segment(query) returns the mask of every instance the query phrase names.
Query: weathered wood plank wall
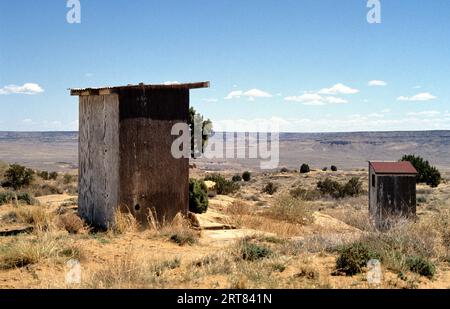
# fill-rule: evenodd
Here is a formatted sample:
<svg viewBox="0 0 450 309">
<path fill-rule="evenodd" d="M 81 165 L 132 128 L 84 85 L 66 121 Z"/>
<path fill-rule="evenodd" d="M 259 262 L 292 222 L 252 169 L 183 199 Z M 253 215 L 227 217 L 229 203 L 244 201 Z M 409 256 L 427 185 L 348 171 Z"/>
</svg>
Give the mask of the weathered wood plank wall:
<svg viewBox="0 0 450 309">
<path fill-rule="evenodd" d="M 119 167 L 119 100 L 118 95 L 113 94 L 102 96 L 84 96 L 80 97 L 79 112 L 80 117 L 79 126 L 79 215 L 89 223 L 105 229 L 114 219 L 114 212 L 118 205 Z"/>
</svg>

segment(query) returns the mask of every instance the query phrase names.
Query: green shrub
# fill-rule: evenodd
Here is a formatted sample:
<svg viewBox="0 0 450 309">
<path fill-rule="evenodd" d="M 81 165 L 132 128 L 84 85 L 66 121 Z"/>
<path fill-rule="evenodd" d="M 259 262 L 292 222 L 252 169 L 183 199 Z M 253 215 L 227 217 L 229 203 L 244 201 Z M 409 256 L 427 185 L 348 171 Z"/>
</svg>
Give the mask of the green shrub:
<svg viewBox="0 0 450 309">
<path fill-rule="evenodd" d="M 56 180 L 58 177 L 58 173 L 56 172 L 51 172 L 49 175 L 49 180 Z"/>
<path fill-rule="evenodd" d="M 292 197 L 307 201 L 311 201 L 318 200 L 320 197 L 320 192 L 316 190 L 309 190 L 303 189 L 300 186 L 290 190 L 289 193 Z"/>
<path fill-rule="evenodd" d="M 302 164 L 302 166 L 300 168 L 300 172 L 301 174 L 305 174 L 310 172 L 310 168 L 308 164 Z"/>
<path fill-rule="evenodd" d="M 424 196 L 420 196 L 417 198 L 417 202 L 420 204 L 422 204 L 427 202 L 427 198 Z"/>
<path fill-rule="evenodd" d="M 405 155 L 400 161 L 408 161 L 414 166 L 418 173 L 417 178 L 417 183 L 424 183 L 432 187 L 437 187 L 441 182 L 441 175 L 439 171 L 438 171 L 436 167 L 430 165 L 429 161 L 424 160 L 422 157 L 413 155 Z"/>
<path fill-rule="evenodd" d="M 337 198 L 341 197 L 341 194 L 342 188 L 341 184 L 336 181 L 331 180 L 330 178 L 327 178 L 323 181 L 319 181 L 317 184 L 317 188 L 321 193 L 323 195 L 329 195 L 335 198 Z"/>
<path fill-rule="evenodd" d="M 434 264 L 432 262 L 425 258 L 419 257 L 415 256 L 417 257 L 409 257 L 406 261 L 406 265 L 408 266 L 409 270 L 422 276 L 428 277 L 429 279 L 433 278 L 436 272 L 436 268 Z"/>
<path fill-rule="evenodd" d="M 2 205 L 13 202 L 15 200 L 26 203 L 28 205 L 33 205 L 37 204 L 37 201 L 28 193 L 23 192 L 21 193 L 17 193 L 9 191 L 5 191 L 7 192 L 0 192 L 0 205 Z"/>
<path fill-rule="evenodd" d="M 336 261 L 336 270 L 344 273 L 348 276 L 352 276 L 361 272 L 363 268 L 367 266 L 367 262 L 373 259 L 379 259 L 379 255 L 375 252 L 370 249 L 367 245 L 360 243 L 356 243 L 349 245 L 340 250 L 338 259 Z"/>
<path fill-rule="evenodd" d="M 332 167 L 331 165 L 331 171 L 336 172 L 338 171 L 338 168 L 337 167 L 333 165 Z"/>
<path fill-rule="evenodd" d="M 49 180 L 49 172 L 47 171 L 40 171 L 42 172 L 38 172 L 37 175 L 44 180 Z"/>
<path fill-rule="evenodd" d="M 17 193 L 17 200 L 20 201 L 24 202 L 28 205 L 33 205 L 37 203 L 37 201 L 28 193 L 25 192 L 21 193 Z"/>
<path fill-rule="evenodd" d="M 194 233 L 189 232 L 189 233 L 183 232 L 185 233 L 176 233 L 171 235 L 170 240 L 175 243 L 179 245 L 179 246 L 190 245 L 190 246 L 195 244 L 199 241 L 198 240 Z"/>
<path fill-rule="evenodd" d="M 5 180 L 2 186 L 5 187 L 10 187 L 16 190 L 29 185 L 32 182 L 33 178 L 34 171 L 23 166 L 14 164 L 9 167 L 9 169 L 5 173 Z"/>
<path fill-rule="evenodd" d="M 249 182 L 251 179 L 251 173 L 249 171 L 245 171 L 242 176 L 242 178 L 245 182 Z"/>
<path fill-rule="evenodd" d="M 348 181 L 345 185 L 343 185 L 336 181 L 334 181 L 327 177 L 324 181 L 320 181 L 316 184 L 319 191 L 320 191 L 322 195 L 329 195 L 334 198 L 343 198 L 347 196 L 352 196 L 352 197 L 360 195 L 363 191 L 362 190 L 362 184 L 358 177 L 354 177 Z"/>
<path fill-rule="evenodd" d="M 235 175 L 232 177 L 232 181 L 235 182 L 240 182 L 242 181 L 242 177 L 239 175 Z"/>
<path fill-rule="evenodd" d="M 285 168 L 281 168 L 280 173 L 287 173 L 290 171 L 288 169 L 284 167 Z"/>
<path fill-rule="evenodd" d="M 358 177 L 353 177 L 346 183 L 342 189 L 343 190 L 342 195 L 345 196 L 352 196 L 352 197 L 360 195 L 362 192 L 362 183 L 360 182 Z"/>
<path fill-rule="evenodd" d="M 324 172 L 328 171 L 328 169 L 329 168 L 325 167 L 321 170 Z"/>
<path fill-rule="evenodd" d="M 263 259 L 268 257 L 273 254 L 272 253 L 272 252 L 269 248 L 252 243 L 251 243 L 247 240 L 243 239 L 241 246 L 241 256 L 243 260 L 250 261 L 255 261 Z"/>
<path fill-rule="evenodd" d="M 263 189 L 262 192 L 267 194 L 272 195 L 278 190 L 278 186 L 276 186 L 273 182 L 269 182 Z"/>
<path fill-rule="evenodd" d="M 11 191 L 7 191 L 5 192 L 0 192 L 0 205 L 3 205 L 11 202 L 15 197 L 14 193 L 10 192 Z"/>
<path fill-rule="evenodd" d="M 189 184 L 189 211 L 195 213 L 200 214 L 206 212 L 208 207 L 208 189 L 203 181 L 198 181 L 194 179 L 190 179 Z"/>
<path fill-rule="evenodd" d="M 231 181 L 226 180 L 224 177 L 219 174 L 212 174 L 205 177 L 205 180 L 215 182 L 215 189 L 219 195 L 226 195 L 234 193 L 240 189 L 240 187 L 238 183 Z"/>
<path fill-rule="evenodd" d="M 74 181 L 74 176 L 70 174 L 66 174 L 68 173 L 64 174 L 63 179 L 63 183 L 65 184 L 69 184 Z"/>
</svg>

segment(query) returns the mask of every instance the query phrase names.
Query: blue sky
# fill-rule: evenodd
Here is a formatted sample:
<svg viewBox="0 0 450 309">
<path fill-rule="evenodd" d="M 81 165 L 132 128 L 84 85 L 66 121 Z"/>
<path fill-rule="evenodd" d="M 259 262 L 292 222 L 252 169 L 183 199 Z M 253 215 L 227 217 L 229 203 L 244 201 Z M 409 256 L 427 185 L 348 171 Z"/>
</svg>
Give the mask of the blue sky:
<svg viewBox="0 0 450 309">
<path fill-rule="evenodd" d="M 191 91 L 191 105 L 218 125 L 231 123 L 236 130 L 254 129 L 263 122 L 277 122 L 281 131 L 304 132 L 450 129 L 450 1 L 381 0 L 382 24 L 369 24 L 366 19 L 368 11 L 366 0 L 241 0 L 158 0 L 81 0 L 81 24 L 69 24 L 66 20 L 67 9 L 65 0 L 29 1 L 22 0 L 10 1 L 0 0 L 0 130 L 40 131 L 77 129 L 78 109 L 76 97 L 70 97 L 66 88 L 144 83 L 211 81 L 211 88 Z"/>
</svg>

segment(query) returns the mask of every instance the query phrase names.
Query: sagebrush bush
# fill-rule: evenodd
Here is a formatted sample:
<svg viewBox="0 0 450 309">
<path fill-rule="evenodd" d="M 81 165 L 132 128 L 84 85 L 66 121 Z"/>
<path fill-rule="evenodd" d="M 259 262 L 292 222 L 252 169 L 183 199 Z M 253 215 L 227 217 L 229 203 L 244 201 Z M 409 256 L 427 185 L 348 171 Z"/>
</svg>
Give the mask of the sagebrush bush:
<svg viewBox="0 0 450 309">
<path fill-rule="evenodd" d="M 29 193 L 25 192 L 18 192 L 18 193 L 11 191 L 3 191 L 5 192 L 0 192 L 0 205 L 11 203 L 15 201 L 20 202 L 22 202 L 28 205 L 33 205 L 38 204 L 38 201 L 32 197 Z"/>
<path fill-rule="evenodd" d="M 255 261 L 263 259 L 268 257 L 273 254 L 272 250 L 264 246 L 259 245 L 254 243 L 252 243 L 246 239 L 243 239 L 240 245 L 240 251 L 242 259 L 248 261 Z"/>
<path fill-rule="evenodd" d="M 297 186 L 289 191 L 289 193 L 292 197 L 300 199 L 306 201 L 312 201 L 316 200 L 320 198 L 320 192 L 316 190 L 308 190 L 304 189 L 300 186 Z"/>
<path fill-rule="evenodd" d="M 267 194 L 271 195 L 275 194 L 278 189 L 278 186 L 273 183 L 274 182 L 269 182 L 263 187 L 262 192 Z"/>
<path fill-rule="evenodd" d="M 242 177 L 239 175 L 235 175 L 232 177 L 232 181 L 235 182 L 240 182 L 242 181 Z"/>
<path fill-rule="evenodd" d="M 324 195 L 329 195 L 333 197 L 338 198 L 340 197 L 342 188 L 339 182 L 333 180 L 329 178 L 327 178 L 323 181 L 319 181 L 317 184 L 317 189 Z"/>
<path fill-rule="evenodd" d="M 441 182 L 441 175 L 436 167 L 430 165 L 429 161 L 424 160 L 422 157 L 413 155 L 405 155 L 400 161 L 408 161 L 414 166 L 418 173 L 417 178 L 417 183 L 424 183 L 432 187 L 437 187 Z"/>
<path fill-rule="evenodd" d="M 338 168 L 334 165 L 331 166 L 331 171 L 336 172 L 338 171 Z"/>
<path fill-rule="evenodd" d="M 190 246 L 196 244 L 198 241 L 198 237 L 193 231 L 189 230 L 184 230 L 181 232 L 175 233 L 170 236 L 170 240 L 175 243 L 179 245 L 179 246 L 190 245 Z"/>
<path fill-rule="evenodd" d="M 23 166 L 16 164 L 12 164 L 6 172 L 4 176 L 5 180 L 2 184 L 3 187 L 9 187 L 17 190 L 23 187 L 29 186 L 33 180 L 34 171 L 30 169 Z"/>
<path fill-rule="evenodd" d="M 75 180 L 75 177 L 73 175 L 69 174 L 65 173 L 67 174 L 64 174 L 63 179 L 63 183 L 67 185 L 68 184 L 69 184 Z"/>
<path fill-rule="evenodd" d="M 349 196 L 353 197 L 362 194 L 362 184 L 358 177 L 352 177 L 347 183 L 343 185 L 336 181 L 334 181 L 327 177 L 324 181 L 319 181 L 317 184 L 317 189 L 324 195 L 329 195 L 334 198 L 343 198 Z"/>
<path fill-rule="evenodd" d="M 251 179 L 251 173 L 249 171 L 245 171 L 242 175 L 242 179 L 246 182 L 249 182 Z"/>
<path fill-rule="evenodd" d="M 205 177 L 205 181 L 211 181 L 215 183 L 215 189 L 219 195 L 226 195 L 234 193 L 240 189 L 240 187 L 238 183 L 231 181 L 225 179 L 222 175 L 218 174 L 212 174 Z"/>
<path fill-rule="evenodd" d="M 429 260 L 425 258 L 415 256 L 417 257 L 409 257 L 406 261 L 406 265 L 408 266 L 409 270 L 422 276 L 424 276 L 430 279 L 432 279 L 434 276 L 436 272 L 436 268 L 434 264 Z"/>
<path fill-rule="evenodd" d="M 280 173 L 288 173 L 289 171 L 289 169 L 288 169 L 284 167 L 280 169 Z"/>
<path fill-rule="evenodd" d="M 301 174 L 305 174 L 310 172 L 310 168 L 308 164 L 302 164 L 300 168 L 300 172 Z"/>
<path fill-rule="evenodd" d="M 336 261 L 336 270 L 344 273 L 348 276 L 351 276 L 360 273 L 367 264 L 371 259 L 379 259 L 379 255 L 365 244 L 361 243 L 355 243 L 345 247 L 340 250 L 338 259 Z"/>
<path fill-rule="evenodd" d="M 203 181 L 196 180 L 194 179 L 190 179 L 189 184 L 189 208 L 190 212 L 200 214 L 206 212 L 208 207 L 208 191 L 207 187 Z"/>
</svg>

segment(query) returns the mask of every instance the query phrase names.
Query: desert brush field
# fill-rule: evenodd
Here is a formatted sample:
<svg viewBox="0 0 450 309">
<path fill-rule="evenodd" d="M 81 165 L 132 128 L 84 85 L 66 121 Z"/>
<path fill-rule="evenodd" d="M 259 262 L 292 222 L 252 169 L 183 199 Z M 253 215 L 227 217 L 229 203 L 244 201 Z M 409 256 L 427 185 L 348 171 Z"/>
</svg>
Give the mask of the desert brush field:
<svg viewBox="0 0 450 309">
<path fill-rule="evenodd" d="M 147 228 L 138 225 L 131 215 L 116 213 L 116 226 L 106 231 L 98 231 L 89 227 L 77 215 L 76 173 L 67 173 L 45 180 L 37 176 L 30 187 L 11 198 L 5 190 L 0 191 L 0 243 L 0 288 L 264 288 L 399 288 L 450 288 L 450 184 L 446 178 L 436 189 L 418 184 L 417 220 L 400 222 L 388 232 L 380 233 L 373 229 L 368 216 L 367 170 L 316 170 L 303 174 L 295 171 L 284 169 L 274 172 L 253 172 L 249 181 L 231 180 L 235 173 L 221 172 L 226 185 L 218 189 L 210 180 L 209 204 L 207 212 L 186 218 L 180 215 L 174 221 L 161 224 L 150 222 Z M 341 198 L 320 192 L 316 184 L 327 179 L 345 185 L 352 179 L 359 179 L 353 190 Z M 367 279 L 367 261 L 374 258 L 381 260 L 382 274 L 381 284 L 370 284 Z M 81 284 L 66 284 L 67 262 L 74 259 L 81 262 Z M 218 177 L 209 172 L 193 168 L 190 172 L 192 178 L 199 179 Z M 8 167 L 3 164 L 0 173 Z"/>
</svg>

